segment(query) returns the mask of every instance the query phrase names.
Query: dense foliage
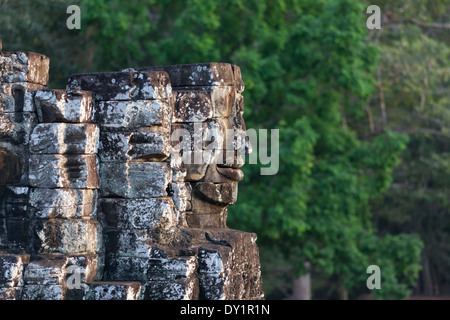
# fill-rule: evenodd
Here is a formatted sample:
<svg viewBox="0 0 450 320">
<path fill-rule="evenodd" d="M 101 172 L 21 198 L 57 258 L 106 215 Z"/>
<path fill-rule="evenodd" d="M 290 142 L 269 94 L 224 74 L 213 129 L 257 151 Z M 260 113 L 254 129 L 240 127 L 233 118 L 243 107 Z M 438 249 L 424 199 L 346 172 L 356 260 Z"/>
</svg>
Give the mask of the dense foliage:
<svg viewBox="0 0 450 320">
<path fill-rule="evenodd" d="M 379 298 L 402 298 L 411 294 L 419 272 L 423 240 L 425 244 L 424 259 L 437 275 L 433 282 L 449 281 L 443 269 L 450 258 L 448 243 L 449 211 L 449 139 L 448 112 L 449 52 L 448 31 L 426 25 L 449 18 L 443 13 L 449 6 L 449 0 L 435 1 L 431 7 L 421 0 L 395 2 L 372 1 L 381 7 L 383 14 L 382 30 L 368 30 L 366 24 L 368 3 L 349 0 L 283 0 L 277 1 L 243 0 L 148 0 L 14 1 L 0 0 L 0 36 L 9 50 L 34 50 L 52 57 L 52 86 L 64 87 L 67 76 L 75 72 L 120 70 L 129 67 L 214 61 L 235 63 L 241 67 L 246 85 L 245 96 L 247 128 L 280 129 L 279 172 L 272 176 L 260 175 L 262 164 L 245 166 L 245 178 L 240 187 L 238 203 L 229 209 L 229 227 L 256 232 L 259 238 L 266 295 L 270 298 L 287 298 L 291 293 L 293 280 L 306 272 L 305 262 L 310 263 L 313 282 L 313 298 L 347 297 L 354 298 L 371 292 L 366 288 L 366 268 L 373 263 L 381 267 L 382 289 L 372 291 Z M 68 30 L 65 26 L 67 15 L 64 9 L 70 4 L 79 4 L 82 11 L 81 30 Z M 410 18 L 426 23 L 419 26 Z"/>
</svg>

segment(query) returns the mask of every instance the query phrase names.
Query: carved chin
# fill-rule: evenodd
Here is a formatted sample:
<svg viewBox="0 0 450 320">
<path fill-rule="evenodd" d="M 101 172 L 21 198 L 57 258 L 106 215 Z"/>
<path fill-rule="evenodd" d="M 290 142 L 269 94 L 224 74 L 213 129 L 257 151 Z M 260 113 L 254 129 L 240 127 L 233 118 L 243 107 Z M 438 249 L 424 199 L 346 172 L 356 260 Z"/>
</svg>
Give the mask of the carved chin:
<svg viewBox="0 0 450 320">
<path fill-rule="evenodd" d="M 194 195 L 199 199 L 214 205 L 223 206 L 228 206 L 236 203 L 238 190 L 238 181 L 223 183 L 202 182 L 196 183 L 194 187 Z"/>
</svg>

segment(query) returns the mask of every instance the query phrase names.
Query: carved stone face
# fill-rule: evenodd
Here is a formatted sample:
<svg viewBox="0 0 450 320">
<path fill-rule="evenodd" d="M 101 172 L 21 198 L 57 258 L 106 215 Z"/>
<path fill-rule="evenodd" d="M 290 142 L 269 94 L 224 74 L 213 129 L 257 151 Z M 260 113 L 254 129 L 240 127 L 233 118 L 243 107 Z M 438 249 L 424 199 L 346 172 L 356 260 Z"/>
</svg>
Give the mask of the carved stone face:
<svg viewBox="0 0 450 320">
<path fill-rule="evenodd" d="M 212 118 L 202 123 L 202 150 L 194 150 L 192 154 L 185 157 L 183 163 L 186 170 L 185 181 L 189 182 L 192 188 L 192 215 L 187 214 L 186 218 L 189 226 L 194 227 L 226 227 L 226 208 L 237 201 L 238 183 L 244 176 L 240 169 L 244 164 L 242 156 L 249 153 L 251 148 L 245 134 L 245 124 L 242 115 L 243 111 L 242 96 L 238 102 L 233 103 L 230 116 Z M 194 160 L 197 155 L 199 160 L 201 153 L 203 162 L 198 163 Z"/>
<path fill-rule="evenodd" d="M 191 192 L 191 210 L 186 211 L 186 221 L 189 227 L 200 228 L 221 228 L 226 227 L 227 207 L 237 201 L 238 183 L 244 176 L 240 169 L 243 165 L 243 156 L 251 152 L 243 117 L 244 107 L 242 92 L 243 86 L 239 68 L 228 64 L 209 64 L 191 71 L 191 65 L 177 66 L 172 69 L 165 69 L 171 76 L 173 90 L 174 110 L 172 121 L 172 144 L 179 147 L 173 159 L 178 158 L 179 164 L 172 162 L 172 167 L 180 168 L 186 172 L 184 181 L 189 184 Z M 206 79 L 213 79 L 208 83 L 202 83 Z M 183 77 L 193 81 L 189 84 Z M 179 85 L 175 79 L 180 79 Z"/>
<path fill-rule="evenodd" d="M 194 195 L 198 195 L 205 201 L 212 204 L 225 205 L 233 204 L 236 202 L 237 190 L 237 182 L 243 179 L 243 174 L 240 169 L 243 165 L 242 155 L 249 153 L 250 147 L 245 137 L 245 124 L 241 113 L 237 110 L 236 105 L 233 105 L 233 111 L 231 116 L 211 119 L 207 121 L 203 131 L 206 147 L 203 151 L 203 156 L 204 162 L 200 164 L 189 164 L 185 165 L 187 171 L 186 180 L 190 181 L 194 188 Z M 227 197 L 228 190 L 231 192 Z M 217 193 L 212 191 L 217 189 Z"/>
</svg>

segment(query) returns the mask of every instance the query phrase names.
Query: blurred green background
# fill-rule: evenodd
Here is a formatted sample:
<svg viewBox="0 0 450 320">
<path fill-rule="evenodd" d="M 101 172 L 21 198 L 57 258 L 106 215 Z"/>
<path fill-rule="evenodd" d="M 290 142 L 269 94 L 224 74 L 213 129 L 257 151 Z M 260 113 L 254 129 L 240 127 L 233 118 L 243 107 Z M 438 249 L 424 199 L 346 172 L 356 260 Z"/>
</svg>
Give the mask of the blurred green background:
<svg viewBox="0 0 450 320">
<path fill-rule="evenodd" d="M 272 1 L 250 0 L 94 0 L 66 1 L 0 0 L 0 37 L 5 51 L 35 51 L 51 57 L 50 88 L 64 88 L 68 76 L 73 73 L 109 71 L 153 65 L 210 62 L 229 62 L 240 66 L 246 86 L 244 93 L 246 109 L 244 116 L 249 129 L 280 129 L 280 170 L 275 176 L 261 176 L 259 164 L 244 166 L 245 177 L 240 186 L 238 203 L 229 208 L 229 226 L 236 229 L 257 232 L 261 257 L 264 289 L 267 299 L 296 299 L 309 296 L 313 299 L 400 299 L 412 296 L 450 296 L 450 30 L 450 0 L 357 1 L 353 0 L 282 0 Z M 369 30 L 366 26 L 368 5 L 379 5 L 382 15 L 381 30 Z M 373 263 L 381 267 L 381 290 L 367 290 L 367 267 Z M 73 4 L 81 7 L 81 30 L 68 30 L 66 7 Z"/>
</svg>

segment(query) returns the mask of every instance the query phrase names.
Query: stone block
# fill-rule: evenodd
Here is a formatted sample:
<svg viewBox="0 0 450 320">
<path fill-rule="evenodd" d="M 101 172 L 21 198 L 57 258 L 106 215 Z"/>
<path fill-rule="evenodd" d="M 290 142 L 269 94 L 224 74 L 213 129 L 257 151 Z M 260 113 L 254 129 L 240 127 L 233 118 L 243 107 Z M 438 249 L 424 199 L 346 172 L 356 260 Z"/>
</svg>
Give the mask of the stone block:
<svg viewBox="0 0 450 320">
<path fill-rule="evenodd" d="M 84 283 L 89 283 L 94 281 L 102 277 L 103 271 L 103 258 L 97 254 L 79 254 L 77 255 L 72 255 L 68 256 L 68 261 L 66 267 L 65 282 L 70 280 L 68 278 L 72 276 L 75 272 L 79 273 L 81 282 Z"/>
<path fill-rule="evenodd" d="M 171 171 L 169 166 L 165 163 L 132 162 L 126 163 L 102 163 L 100 167 L 100 178 L 101 182 L 100 195 L 102 197 L 144 198 L 159 197 L 163 197 L 167 195 L 166 191 L 168 184 L 171 180 Z"/>
<path fill-rule="evenodd" d="M 82 283 L 78 286 L 76 286 L 72 288 L 64 287 L 64 291 L 63 300 L 86 300 L 86 298 L 89 292 L 89 285 L 85 284 L 86 283 Z"/>
<path fill-rule="evenodd" d="M 154 161 L 158 162 L 166 159 L 170 156 L 171 148 L 169 137 L 169 133 L 149 132 L 106 132 L 102 131 L 100 137 L 100 146 L 98 155 L 101 162 L 125 162 L 133 160 L 148 161 Z"/>
<path fill-rule="evenodd" d="M 147 271 L 147 279 L 150 281 L 169 281 L 185 279 L 193 277 L 196 271 L 197 267 L 197 262 L 195 256 L 190 257 L 186 257 L 180 256 L 181 257 L 172 258 L 150 259 L 149 262 L 149 267 Z"/>
<path fill-rule="evenodd" d="M 171 107 L 168 101 L 162 100 L 139 100 L 135 101 L 100 101 L 95 104 L 94 111 L 94 122 L 106 128 L 117 129 L 124 129 L 128 130 L 152 126 L 159 126 L 169 124 L 171 120 Z"/>
<path fill-rule="evenodd" d="M 35 92 L 34 99 L 39 122 L 44 123 L 60 122 L 79 123 L 84 123 L 91 122 L 92 118 L 93 102 L 92 95 L 90 92 L 78 90 L 73 90 L 69 92 L 65 90 L 51 89 L 53 90 L 40 90 Z"/>
<path fill-rule="evenodd" d="M 242 298 L 248 300 L 260 300 L 264 299 L 264 293 L 262 287 L 262 281 L 261 272 L 258 268 L 258 270 L 251 270 L 248 272 L 242 272 L 242 280 L 244 288 L 243 287 Z"/>
<path fill-rule="evenodd" d="M 4 142 L 8 142 L 14 145 L 28 145 L 30 136 L 33 129 L 37 123 L 37 118 L 34 113 L 26 112 L 16 112 L 12 113 L 0 113 L 0 141 Z"/>
<path fill-rule="evenodd" d="M 173 159 L 174 157 L 171 158 L 172 176 L 172 182 L 177 183 L 185 181 L 185 178 L 187 173 L 185 168 L 175 168 L 172 164 L 174 163 Z"/>
<path fill-rule="evenodd" d="M 206 244 L 201 246 L 198 250 L 198 268 L 197 272 L 200 274 L 214 274 L 218 273 L 225 272 L 232 270 L 233 262 L 232 249 L 226 245 L 210 244 Z"/>
<path fill-rule="evenodd" d="M 0 82 L 29 82 L 43 85 L 47 85 L 49 78 L 49 67 L 50 59 L 43 55 L 31 52 L 2 52 L 0 55 Z"/>
<path fill-rule="evenodd" d="M 0 287 L 15 287 L 23 285 L 23 272 L 24 266 L 29 262 L 30 256 L 25 254 L 9 254 L 4 252 L 0 252 Z"/>
<path fill-rule="evenodd" d="M 201 90 L 191 90 L 187 91 L 174 91 L 175 97 L 174 109 L 173 122 L 202 122 L 213 117 L 214 112 L 212 103 L 211 96 L 207 94 Z"/>
<path fill-rule="evenodd" d="M 36 284 L 38 285 L 33 284 L 23 286 L 21 300 L 63 300 L 64 294 L 64 289 L 62 285 L 44 285 Z"/>
<path fill-rule="evenodd" d="M 104 279 L 107 281 L 134 281 L 147 282 L 147 273 L 149 261 L 149 258 L 141 258 L 137 257 L 123 256 L 111 254 L 107 254 L 105 260 Z"/>
<path fill-rule="evenodd" d="M 132 229 L 152 230 L 156 227 L 169 224 L 172 225 L 176 224 L 176 217 L 173 211 L 173 205 L 170 198 L 133 199 L 104 198 L 99 200 L 99 216 L 105 228 Z"/>
<path fill-rule="evenodd" d="M 70 220 L 56 219 L 45 220 L 41 219 L 33 221 L 33 235 L 32 244 L 35 252 L 40 253 L 61 253 L 66 254 L 89 253 L 99 253 L 103 249 L 102 244 L 102 234 L 101 225 L 94 221 L 79 219 Z"/>
<path fill-rule="evenodd" d="M 191 201 L 190 203 L 192 189 L 190 183 L 179 182 L 177 183 L 173 183 L 171 184 L 173 192 L 173 200 L 174 204 L 179 211 L 182 212 L 186 211 L 191 210 Z"/>
<path fill-rule="evenodd" d="M 27 213 L 28 197 L 29 187 L 4 186 L 0 186 L 0 218 L 5 218 L 20 219 L 26 217 Z"/>
<path fill-rule="evenodd" d="M 233 74 L 234 78 L 235 87 L 237 92 L 240 93 L 244 91 L 245 89 L 245 85 L 242 79 L 242 76 L 240 67 L 235 65 L 232 65 Z"/>
<path fill-rule="evenodd" d="M 224 291 L 229 284 L 226 282 L 227 278 L 226 274 L 222 273 L 213 273 L 211 274 L 199 274 L 198 278 L 199 286 L 199 300 L 225 300 L 225 296 Z"/>
<path fill-rule="evenodd" d="M 97 125 L 91 124 L 56 123 L 45 123 L 43 124 L 38 124 L 34 129 L 30 138 L 30 152 L 33 154 L 92 154 L 97 153 L 99 141 L 99 129 Z"/>
<path fill-rule="evenodd" d="M 203 91 L 208 94 L 210 94 L 214 112 L 214 117 L 226 117 L 232 115 L 236 92 L 234 87 L 226 86 L 228 87 L 220 87 L 204 88 Z"/>
<path fill-rule="evenodd" d="M 0 300 L 21 300 L 22 291 L 23 287 L 8 287 L 4 288 L 0 288 Z"/>
<path fill-rule="evenodd" d="M 97 257 L 95 254 L 85 255 L 71 255 L 73 256 L 58 254 L 46 254 L 44 255 L 32 255 L 29 264 L 25 266 L 23 277 L 25 285 L 29 284 L 52 285 L 58 284 L 63 286 L 67 286 L 67 281 L 71 281 L 72 276 L 78 277 L 79 283 L 91 282 L 95 279 L 97 271 Z"/>
<path fill-rule="evenodd" d="M 233 262 L 233 269 L 235 273 L 246 272 L 250 270 L 259 270 L 260 265 L 259 252 L 256 242 L 257 239 L 256 234 L 235 230 L 211 229 L 207 231 L 207 237 L 210 242 L 225 244 L 232 248 Z"/>
<path fill-rule="evenodd" d="M 169 281 L 149 281 L 147 282 L 144 294 L 144 300 L 197 300 L 199 296 L 199 288 L 198 279 L 195 277 L 190 277 L 192 278 Z"/>
<path fill-rule="evenodd" d="M 104 229 L 105 249 L 106 253 L 118 256 L 124 256 L 142 258 L 149 258 L 152 253 L 152 233 L 150 230 L 128 229 L 129 230 L 121 229 Z"/>
<path fill-rule="evenodd" d="M 30 218 L 39 218 L 43 219 L 54 218 L 64 218 L 68 219 L 73 218 L 80 218 L 84 217 L 92 219 L 96 217 L 97 208 L 97 191 L 90 189 L 53 189 L 33 188 L 30 190 L 29 203 Z"/>
<path fill-rule="evenodd" d="M 110 72 L 108 73 L 101 73 L 79 74 L 69 76 L 67 88 L 69 91 L 76 90 L 87 90 L 92 92 L 96 101 L 117 100 L 144 100 L 167 99 L 172 96 L 172 90 L 169 77 L 166 72 Z"/>
<path fill-rule="evenodd" d="M 89 284 L 89 291 L 85 299 L 88 300 L 138 300 L 140 296 L 141 284 L 138 282 L 94 282 Z"/>
<path fill-rule="evenodd" d="M 242 94 L 238 93 L 237 92 L 234 105 L 234 109 L 236 113 L 244 114 L 244 97 Z"/>
<path fill-rule="evenodd" d="M 208 229 L 209 228 L 226 228 L 226 213 L 221 214 L 186 214 L 186 221 L 188 226 L 192 228 Z"/>
<path fill-rule="evenodd" d="M 195 184 L 194 191 L 195 195 L 200 198 L 204 199 L 208 199 L 208 202 L 212 202 L 218 205 L 230 205 L 236 203 L 237 199 L 238 189 L 238 182 L 222 183 L 200 182 Z"/>
<path fill-rule="evenodd" d="M 95 155 L 31 155 L 30 158 L 29 180 L 32 187 L 47 188 L 62 188 L 85 189 L 94 189 L 99 187 L 97 172 L 97 161 Z"/>
<path fill-rule="evenodd" d="M 0 113 L 23 112 L 35 112 L 34 93 L 35 90 L 45 89 L 45 86 L 37 84 L 26 82 L 8 83 L 4 82 L 0 84 Z"/>
<path fill-rule="evenodd" d="M 192 198 L 191 200 L 192 206 L 192 213 L 195 215 L 223 215 L 225 210 L 226 210 L 226 205 L 219 204 L 215 203 L 210 203 L 214 201 L 212 200 L 214 199 L 203 198 L 198 196 L 198 191 L 194 190 Z"/>
<path fill-rule="evenodd" d="M 29 240 L 29 224 L 28 220 L 24 218 L 20 219 L 16 219 L 0 218 L 0 246 L 9 247 L 19 249 L 25 249 L 26 246 Z"/>
<path fill-rule="evenodd" d="M 24 282 L 27 286 L 29 284 L 36 285 L 50 285 L 63 284 L 64 274 L 64 269 L 67 262 L 67 258 L 61 255 L 44 255 L 46 256 L 34 257 L 32 256 L 29 264 L 27 264 L 24 270 L 23 277 Z"/>
<path fill-rule="evenodd" d="M 199 64 L 171 65 L 169 66 L 154 66 L 137 69 L 141 71 L 164 71 L 168 73 L 173 87 L 198 86 L 234 86 L 234 80 L 233 71 L 231 65 L 227 63 L 201 63 Z"/>
<path fill-rule="evenodd" d="M 190 150 L 195 151 L 204 149 L 208 145 L 208 140 L 211 136 L 211 133 L 209 129 L 210 126 L 208 122 L 198 122 L 194 123 L 176 123 L 172 124 L 171 132 L 171 142 L 177 152 L 183 150 L 183 153 Z"/>
</svg>

